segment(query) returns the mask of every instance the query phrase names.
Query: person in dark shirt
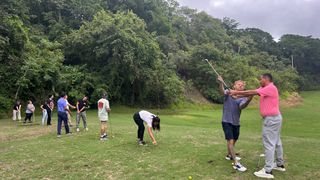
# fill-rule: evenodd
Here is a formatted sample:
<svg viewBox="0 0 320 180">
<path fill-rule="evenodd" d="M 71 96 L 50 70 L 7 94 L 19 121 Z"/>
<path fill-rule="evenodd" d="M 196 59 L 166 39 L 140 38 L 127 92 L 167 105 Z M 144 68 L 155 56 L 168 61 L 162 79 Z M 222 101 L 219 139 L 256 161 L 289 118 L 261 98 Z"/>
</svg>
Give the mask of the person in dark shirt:
<svg viewBox="0 0 320 180">
<path fill-rule="evenodd" d="M 21 119 L 21 104 L 19 100 L 14 104 L 13 109 L 13 116 L 12 118 L 15 122 L 18 118 L 19 122 Z"/>
<path fill-rule="evenodd" d="M 54 108 L 54 96 L 52 95 L 50 95 L 48 100 L 47 103 L 46 109 L 47 113 L 47 124 L 48 126 L 51 125 L 52 112 Z"/>
<path fill-rule="evenodd" d="M 89 97 L 85 96 L 83 98 L 78 100 L 76 106 L 77 110 L 76 125 L 76 131 L 78 132 L 81 130 L 79 129 L 80 119 L 84 120 L 83 121 L 84 128 L 87 132 L 88 130 L 87 125 L 86 110 L 88 107 L 88 101 L 87 103 L 88 98 Z"/>
<path fill-rule="evenodd" d="M 47 101 L 44 101 L 41 105 L 40 107 L 42 111 L 42 124 L 43 126 L 46 120 L 47 122 L 48 117 L 47 110 L 48 109 L 47 105 Z"/>
</svg>

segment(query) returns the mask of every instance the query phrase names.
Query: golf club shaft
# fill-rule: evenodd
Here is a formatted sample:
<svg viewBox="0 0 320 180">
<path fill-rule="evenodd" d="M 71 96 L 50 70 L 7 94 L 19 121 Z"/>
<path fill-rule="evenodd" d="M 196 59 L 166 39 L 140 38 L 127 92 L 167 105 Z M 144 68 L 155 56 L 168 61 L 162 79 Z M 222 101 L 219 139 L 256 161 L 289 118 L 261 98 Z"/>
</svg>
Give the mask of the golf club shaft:
<svg viewBox="0 0 320 180">
<path fill-rule="evenodd" d="M 215 69 L 212 64 L 207 60 L 209 59 L 205 59 L 205 60 L 210 66 L 216 74 L 217 76 L 221 76 L 220 75 Z M 223 84 L 228 90 L 229 88 L 225 82 L 223 81 L 222 82 Z"/>
</svg>

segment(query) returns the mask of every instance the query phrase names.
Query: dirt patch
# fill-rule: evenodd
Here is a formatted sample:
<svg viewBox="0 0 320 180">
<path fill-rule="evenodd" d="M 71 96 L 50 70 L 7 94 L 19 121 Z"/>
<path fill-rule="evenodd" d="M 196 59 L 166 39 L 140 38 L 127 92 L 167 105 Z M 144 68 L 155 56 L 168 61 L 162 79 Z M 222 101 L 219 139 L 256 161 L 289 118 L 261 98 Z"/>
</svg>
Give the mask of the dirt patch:
<svg viewBox="0 0 320 180">
<path fill-rule="evenodd" d="M 43 127 L 38 125 L 39 126 L 24 126 L 26 127 L 18 126 L 13 126 L 7 127 L 8 129 L 15 128 L 21 128 L 15 133 L 9 133 L 11 134 L 3 133 L 0 134 L 0 141 L 2 142 L 6 141 L 10 141 L 18 139 L 20 140 L 34 138 L 45 135 L 50 133 L 55 132 L 56 128 L 52 126 L 46 127 L 47 126 Z"/>
<path fill-rule="evenodd" d="M 280 106 L 283 107 L 294 107 L 299 105 L 303 103 L 303 98 L 297 93 L 293 93 L 291 94 L 287 97 L 287 98 L 280 101 Z"/>
<path fill-rule="evenodd" d="M 205 98 L 200 92 L 198 89 L 189 84 L 188 83 L 185 89 L 184 94 L 184 95 L 187 101 L 191 102 L 192 103 L 203 105 L 208 105 L 213 104 Z"/>
</svg>

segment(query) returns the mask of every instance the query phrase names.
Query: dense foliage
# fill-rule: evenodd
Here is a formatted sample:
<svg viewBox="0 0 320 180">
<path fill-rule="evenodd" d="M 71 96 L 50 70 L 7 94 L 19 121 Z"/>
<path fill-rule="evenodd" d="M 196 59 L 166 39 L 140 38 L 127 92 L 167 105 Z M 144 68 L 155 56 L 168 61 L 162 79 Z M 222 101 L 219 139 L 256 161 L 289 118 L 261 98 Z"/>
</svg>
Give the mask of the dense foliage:
<svg viewBox="0 0 320 180">
<path fill-rule="evenodd" d="M 117 102 L 128 105 L 158 105 L 165 106 L 183 100 L 183 93 L 186 81 L 191 82 L 208 99 L 217 102 L 221 101 L 218 95 L 216 77 L 209 67 L 202 59 L 210 59 L 222 74 L 229 84 L 238 79 L 243 79 L 249 82 L 249 87 L 255 87 L 259 84 L 256 79 L 261 72 L 272 72 L 276 78 L 276 82 L 280 88 L 281 92 L 291 92 L 299 89 L 308 89 L 317 88 L 320 62 L 320 40 L 309 37 L 305 37 L 294 35 L 284 35 L 278 43 L 274 41 L 270 34 L 259 29 L 252 28 L 242 29 L 238 28 L 239 23 L 229 18 L 217 19 L 205 13 L 186 7 L 182 7 L 174 0 L 30 0 L 1 0 L 0 5 L 0 79 L 1 83 L 0 92 L 0 109 L 9 109 L 14 99 L 26 100 L 30 98 L 40 103 L 49 94 L 57 94 L 62 91 L 68 92 L 71 99 L 78 98 L 84 94 L 88 94 L 94 102 L 98 98 L 100 91 L 107 90 L 113 102 Z M 290 67 L 292 57 L 294 61 L 294 68 Z"/>
</svg>

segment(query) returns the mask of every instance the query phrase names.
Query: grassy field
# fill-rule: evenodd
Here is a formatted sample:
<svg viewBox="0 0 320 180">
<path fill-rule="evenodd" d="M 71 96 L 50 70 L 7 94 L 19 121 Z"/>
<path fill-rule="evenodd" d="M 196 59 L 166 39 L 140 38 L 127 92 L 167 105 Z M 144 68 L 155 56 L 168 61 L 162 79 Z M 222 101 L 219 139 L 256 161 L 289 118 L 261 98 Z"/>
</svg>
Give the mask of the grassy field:
<svg viewBox="0 0 320 180">
<path fill-rule="evenodd" d="M 155 134 L 158 141 L 158 146 L 151 145 L 149 138 L 145 133 L 145 138 L 150 144 L 145 147 L 141 147 L 136 144 L 136 127 L 132 119 L 135 109 L 114 108 L 110 118 L 114 137 L 104 142 L 98 141 L 98 122 L 95 111 L 88 112 L 89 131 L 76 133 L 73 128 L 73 136 L 56 137 L 56 116 L 54 116 L 54 127 L 43 127 L 39 125 L 22 126 L 7 119 L 0 120 L 0 179 L 187 179 L 191 176 L 195 179 L 257 179 L 252 174 L 256 170 L 259 156 L 263 151 L 261 140 L 261 120 L 257 108 L 250 108 L 243 111 L 240 140 L 235 150 L 241 154 L 243 164 L 248 167 L 248 172 L 240 173 L 232 169 L 231 162 L 223 159 L 226 153 L 226 147 L 221 125 L 221 106 L 216 106 L 209 110 L 188 110 L 172 112 L 167 110 L 160 113 L 162 132 Z M 306 92 L 302 94 L 304 100 L 303 104 L 293 108 L 282 109 L 284 120 L 282 134 L 287 171 L 286 173 L 274 172 L 276 179 L 320 179 L 320 141 L 319 137 L 320 117 L 320 92 Z M 36 117 L 38 123 L 41 117 Z M 259 168 L 263 165 L 262 161 Z"/>
</svg>

